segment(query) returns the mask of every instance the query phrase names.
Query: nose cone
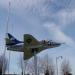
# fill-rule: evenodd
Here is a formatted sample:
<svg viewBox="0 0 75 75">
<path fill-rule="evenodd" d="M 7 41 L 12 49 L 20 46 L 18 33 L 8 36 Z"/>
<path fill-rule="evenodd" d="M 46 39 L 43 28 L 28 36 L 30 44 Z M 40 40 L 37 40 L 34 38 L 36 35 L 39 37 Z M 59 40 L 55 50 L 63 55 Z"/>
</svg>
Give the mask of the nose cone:
<svg viewBox="0 0 75 75">
<path fill-rule="evenodd" d="M 55 46 L 57 47 L 61 45 L 61 43 L 56 43 Z"/>
<path fill-rule="evenodd" d="M 50 48 L 58 47 L 62 44 L 64 43 L 55 42 L 51 41 L 50 42 L 49 40 L 48 45 Z"/>
</svg>

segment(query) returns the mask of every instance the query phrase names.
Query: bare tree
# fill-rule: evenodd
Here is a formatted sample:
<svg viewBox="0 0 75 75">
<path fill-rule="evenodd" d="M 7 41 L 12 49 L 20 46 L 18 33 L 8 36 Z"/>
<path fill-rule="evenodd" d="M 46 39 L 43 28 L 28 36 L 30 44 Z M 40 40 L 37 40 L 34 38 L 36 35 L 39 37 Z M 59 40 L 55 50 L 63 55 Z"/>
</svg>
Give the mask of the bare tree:
<svg viewBox="0 0 75 75">
<path fill-rule="evenodd" d="M 49 72 L 49 75 L 54 75 L 55 72 L 54 67 L 53 60 L 52 59 L 48 57 L 48 55 L 43 56 L 45 57 L 37 57 L 37 69 L 38 73 L 37 71 L 38 75 L 41 75 L 41 73 L 46 74 L 44 73 Z M 34 71 L 35 73 L 34 64 L 34 58 L 32 58 L 32 60 L 28 62 L 26 70 L 30 72 L 28 73 L 31 73 L 33 75 L 35 75 Z"/>
<path fill-rule="evenodd" d="M 46 73 L 50 75 L 54 75 L 55 72 L 54 67 L 53 60 L 47 55 L 46 55 L 42 58 L 43 59 L 39 61 L 40 66 L 39 70 L 40 68 L 40 72 L 45 73 L 46 75 Z"/>
<path fill-rule="evenodd" d="M 2 74 L 2 69 L 3 71 L 3 73 L 5 73 L 7 66 L 7 59 L 3 56 L 5 55 L 1 55 L 0 58 L 0 74 Z"/>
<path fill-rule="evenodd" d="M 18 65 L 20 66 L 22 73 L 21 74 L 23 75 L 23 72 L 25 75 L 26 70 L 27 72 L 28 66 L 28 62 L 25 60 L 23 60 L 23 57 L 20 57 Z"/>
<path fill-rule="evenodd" d="M 61 71 L 62 75 L 71 75 L 71 70 L 72 70 L 69 62 L 70 61 L 64 60 L 61 65 Z"/>
<path fill-rule="evenodd" d="M 30 60 L 27 66 L 27 68 L 32 75 L 34 75 L 35 70 L 34 67 L 34 60 L 32 58 L 31 62 Z"/>
</svg>

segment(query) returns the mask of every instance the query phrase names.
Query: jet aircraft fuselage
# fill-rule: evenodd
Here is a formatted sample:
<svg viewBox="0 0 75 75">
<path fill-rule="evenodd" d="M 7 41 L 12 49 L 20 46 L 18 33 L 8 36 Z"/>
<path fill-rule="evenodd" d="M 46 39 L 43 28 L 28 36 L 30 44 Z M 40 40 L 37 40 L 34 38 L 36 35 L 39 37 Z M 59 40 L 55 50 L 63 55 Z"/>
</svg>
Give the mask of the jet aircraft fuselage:
<svg viewBox="0 0 75 75">
<path fill-rule="evenodd" d="M 31 58 L 34 54 L 35 51 L 36 53 L 36 54 L 42 51 L 50 48 L 58 47 L 62 44 L 61 43 L 53 42 L 52 40 L 48 41 L 45 40 L 39 41 L 32 36 L 33 35 L 28 34 L 24 34 L 24 42 L 20 41 L 19 41 L 13 37 L 10 33 L 7 33 L 8 38 L 7 36 L 6 39 L 6 44 L 7 50 L 15 51 L 24 52 L 24 58 L 25 60 Z M 13 40 L 12 41 L 12 39 L 13 39 Z"/>
</svg>

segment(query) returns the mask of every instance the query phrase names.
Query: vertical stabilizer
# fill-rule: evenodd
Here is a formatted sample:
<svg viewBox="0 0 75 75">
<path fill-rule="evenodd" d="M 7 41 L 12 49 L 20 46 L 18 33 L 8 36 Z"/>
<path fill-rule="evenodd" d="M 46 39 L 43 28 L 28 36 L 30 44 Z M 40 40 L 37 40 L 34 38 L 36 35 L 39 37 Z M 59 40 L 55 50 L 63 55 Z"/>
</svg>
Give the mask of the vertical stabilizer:
<svg viewBox="0 0 75 75">
<path fill-rule="evenodd" d="M 8 45 L 14 45 L 19 43 L 23 43 L 22 42 L 18 40 L 13 36 L 9 33 L 7 33 L 6 36 L 5 41 L 7 46 Z"/>
</svg>

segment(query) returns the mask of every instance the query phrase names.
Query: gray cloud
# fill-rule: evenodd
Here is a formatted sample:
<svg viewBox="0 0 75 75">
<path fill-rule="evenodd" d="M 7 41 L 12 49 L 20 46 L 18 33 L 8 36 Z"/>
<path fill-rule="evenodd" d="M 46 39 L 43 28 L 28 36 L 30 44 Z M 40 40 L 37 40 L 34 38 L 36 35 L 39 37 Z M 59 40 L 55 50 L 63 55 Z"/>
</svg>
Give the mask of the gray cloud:
<svg viewBox="0 0 75 75">
<path fill-rule="evenodd" d="M 48 30 L 51 35 L 52 33 L 53 39 L 66 44 L 71 47 L 75 48 L 75 43 L 73 39 L 69 36 L 62 32 L 58 26 L 55 25 L 57 24 L 51 23 L 47 23 L 44 25 Z"/>
</svg>

